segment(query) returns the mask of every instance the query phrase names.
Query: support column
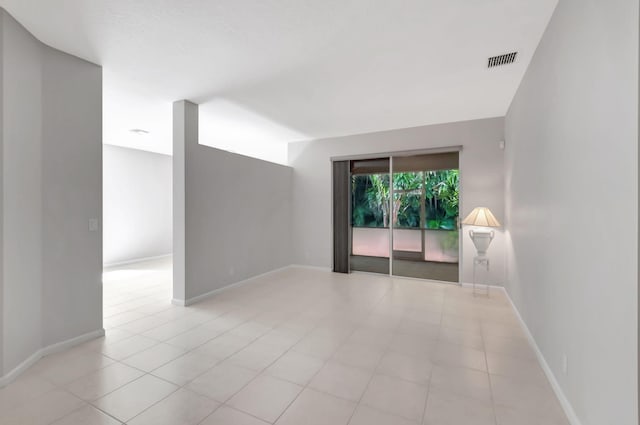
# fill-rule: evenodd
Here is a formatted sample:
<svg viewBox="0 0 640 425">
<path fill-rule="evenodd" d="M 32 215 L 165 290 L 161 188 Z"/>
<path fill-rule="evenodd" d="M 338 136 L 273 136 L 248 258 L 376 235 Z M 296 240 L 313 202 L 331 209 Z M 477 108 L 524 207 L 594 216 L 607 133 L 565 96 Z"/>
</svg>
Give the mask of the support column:
<svg viewBox="0 0 640 425">
<path fill-rule="evenodd" d="M 186 182 L 188 151 L 190 147 L 198 144 L 198 105 L 185 100 L 174 102 L 173 107 L 173 298 L 172 303 L 185 306 L 187 293 L 186 288 L 188 273 L 186 267 L 186 213 L 185 209 L 187 196 L 186 189 Z"/>
</svg>

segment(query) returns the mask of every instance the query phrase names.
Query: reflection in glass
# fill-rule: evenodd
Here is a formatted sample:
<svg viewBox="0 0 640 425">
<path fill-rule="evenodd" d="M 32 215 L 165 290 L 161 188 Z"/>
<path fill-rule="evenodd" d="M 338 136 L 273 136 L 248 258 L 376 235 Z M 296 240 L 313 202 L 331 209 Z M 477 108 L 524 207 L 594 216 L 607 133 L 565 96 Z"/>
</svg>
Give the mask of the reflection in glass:
<svg viewBox="0 0 640 425">
<path fill-rule="evenodd" d="M 351 269 L 356 270 L 389 274 L 390 243 L 389 224 L 391 215 L 389 201 L 389 173 L 380 173 L 374 174 L 358 174 L 352 175 L 352 221 L 352 244 Z"/>
<path fill-rule="evenodd" d="M 456 169 L 431 171 L 412 171 L 393 173 L 393 201 L 391 209 L 393 234 L 393 275 L 457 281 L 458 267 L 458 233 L 459 173 Z"/>
<path fill-rule="evenodd" d="M 388 227 L 389 213 L 389 174 L 369 174 L 367 175 L 356 175 L 352 176 L 352 225 L 358 227 Z"/>
</svg>

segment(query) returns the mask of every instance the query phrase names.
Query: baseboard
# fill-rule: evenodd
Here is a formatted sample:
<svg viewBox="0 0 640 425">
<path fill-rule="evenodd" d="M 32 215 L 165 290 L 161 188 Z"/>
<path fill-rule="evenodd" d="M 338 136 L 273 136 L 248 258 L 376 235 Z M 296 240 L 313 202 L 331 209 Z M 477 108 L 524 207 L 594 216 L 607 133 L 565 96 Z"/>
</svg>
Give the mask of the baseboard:
<svg viewBox="0 0 640 425">
<path fill-rule="evenodd" d="M 165 254 L 157 256 L 145 257 L 132 259 L 123 261 L 108 263 L 103 263 L 103 268 L 107 268 L 121 266 L 141 262 L 148 261 L 157 260 L 170 257 L 174 254 L 171 253 L 169 254 Z"/>
<path fill-rule="evenodd" d="M 43 357 L 42 350 L 38 350 L 26 359 L 12 370 L 5 375 L 0 378 L 0 388 L 2 388 L 14 381 L 16 379 L 24 372 L 32 366 L 39 360 Z"/>
<path fill-rule="evenodd" d="M 505 287 L 498 287 L 503 290 L 521 325 L 530 344 L 533 348 L 537 358 L 559 401 L 571 425 L 582 425 L 571 404 L 565 395 L 555 376 L 538 346 L 532 334 L 510 296 Z"/>
<path fill-rule="evenodd" d="M 88 341 L 105 335 L 105 329 L 100 329 L 57 343 L 56 343 L 40 349 L 30 356 L 4 376 L 0 377 L 0 388 L 4 387 L 12 382 L 44 356 L 58 352 L 63 351 L 72 347 Z"/>
<path fill-rule="evenodd" d="M 291 265 L 287 267 L 296 268 L 302 268 L 315 270 L 324 271 L 332 271 L 332 268 L 330 267 L 317 266 L 298 264 L 291 264 Z"/>
<path fill-rule="evenodd" d="M 225 286 L 185 300 L 176 299 L 172 299 L 172 304 L 182 306 L 189 306 L 208 298 L 212 297 L 225 291 L 252 283 L 258 279 L 293 267 L 294 266 L 288 265 L 277 269 L 271 270 Z"/>
<path fill-rule="evenodd" d="M 61 342 L 50 345 L 42 349 L 42 355 L 44 356 L 66 350 L 75 346 L 94 339 L 105 336 L 105 330 L 102 328 L 97 330 L 90 332 L 84 334 Z"/>
<path fill-rule="evenodd" d="M 489 288 L 490 289 L 504 290 L 504 288 L 502 285 L 488 284 L 475 284 L 476 288 L 485 289 Z M 474 284 L 472 283 L 463 282 L 459 285 L 465 288 L 473 288 Z"/>
</svg>

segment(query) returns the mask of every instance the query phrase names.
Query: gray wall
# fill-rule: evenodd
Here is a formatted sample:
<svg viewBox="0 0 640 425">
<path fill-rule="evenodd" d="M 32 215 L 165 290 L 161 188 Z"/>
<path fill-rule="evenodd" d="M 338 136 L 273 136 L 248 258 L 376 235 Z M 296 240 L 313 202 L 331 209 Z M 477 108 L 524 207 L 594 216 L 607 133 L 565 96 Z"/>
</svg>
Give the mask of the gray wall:
<svg viewBox="0 0 640 425">
<path fill-rule="evenodd" d="M 583 425 L 617 424 L 624 425 L 637 424 L 637 294 L 638 70 L 638 1 L 561 0 L 506 117 L 506 198 L 508 254 L 508 291 L 528 326 L 562 390 Z M 562 361 L 564 353 L 568 356 L 568 374 L 563 374 Z"/>
<path fill-rule="evenodd" d="M 4 102 L 4 42 L 5 22 L 4 11 L 0 9 L 0 100 L 0 192 L 0 211 L 4 211 L 4 190 L 3 186 L 4 178 L 4 151 L 3 147 L 4 143 L 4 108 L 5 110 Z M 4 243 L 4 212 L 0 221 L 0 376 L 4 375 L 4 314 Z"/>
<path fill-rule="evenodd" d="M 504 119 L 499 118 L 442 124 L 296 143 L 289 144 L 289 160 L 294 169 L 293 190 L 293 263 L 330 268 L 332 259 L 331 234 L 331 157 L 434 148 L 462 145 L 463 149 L 460 154 L 461 201 L 461 214 L 464 218 L 475 206 L 488 206 L 500 221 L 504 216 L 504 175 L 503 152 L 499 147 L 499 142 L 503 140 Z M 488 252 L 491 262 L 489 283 L 500 285 L 504 283 L 504 239 L 502 229 L 496 229 L 496 236 Z M 461 256 L 462 282 L 472 282 L 472 258 L 476 254 L 473 244 L 466 231 L 462 233 Z"/>
<path fill-rule="evenodd" d="M 3 371 L 8 372 L 41 347 L 42 303 L 42 139 L 42 74 L 43 60 L 41 44 L 7 14 L 0 10 L 3 40 L 2 52 L 3 92 L 2 163 L 3 217 L 3 322 L 4 326 L 2 335 L 4 348 Z"/>
<path fill-rule="evenodd" d="M 109 145 L 103 145 L 103 215 L 104 228 L 103 243 L 103 262 L 107 265 L 126 261 L 171 254 L 172 250 L 172 157 L 167 155 Z"/>
<path fill-rule="evenodd" d="M 197 144 L 197 106 L 187 102 L 175 102 L 174 107 L 174 139 L 174 208 L 180 208 L 180 200 L 184 199 L 184 229 L 182 233 L 177 224 L 174 228 L 174 239 L 184 240 L 185 282 L 185 300 L 191 299 L 239 281 L 291 264 L 291 190 L 292 170 L 288 167 Z M 174 242 L 175 257 L 182 256 L 177 247 L 181 244 Z M 181 301 L 179 291 L 174 290 L 174 298 Z"/>
<path fill-rule="evenodd" d="M 2 114 L 2 273 L 2 365 L 0 380 L 28 358 L 39 353 L 41 348 L 100 330 L 102 321 L 101 284 L 101 232 L 88 233 L 88 218 L 101 218 L 101 68 L 55 50 L 40 43 L 0 8 L 2 43 L 1 70 Z"/>
<path fill-rule="evenodd" d="M 43 166 L 42 170 L 43 184 L 43 347 L 102 328 L 102 231 L 89 232 L 88 219 L 95 218 L 102 221 L 102 69 L 98 66 L 45 46 L 43 73 Z"/>
</svg>

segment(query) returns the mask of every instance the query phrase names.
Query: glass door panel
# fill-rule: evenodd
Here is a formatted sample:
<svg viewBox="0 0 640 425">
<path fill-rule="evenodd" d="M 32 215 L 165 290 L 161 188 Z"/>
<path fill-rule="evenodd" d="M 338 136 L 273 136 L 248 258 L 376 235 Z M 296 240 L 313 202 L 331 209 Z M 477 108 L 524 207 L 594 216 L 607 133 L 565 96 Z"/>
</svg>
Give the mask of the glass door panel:
<svg viewBox="0 0 640 425">
<path fill-rule="evenodd" d="M 359 161 L 352 161 L 351 192 L 352 199 L 351 206 L 351 251 L 350 264 L 351 270 L 389 274 L 390 242 L 390 186 L 389 161 L 387 157 L 386 159 Z"/>
<path fill-rule="evenodd" d="M 424 170 L 417 171 L 421 160 L 414 158 L 393 159 L 393 176 L 392 181 L 393 189 L 392 218 L 393 240 L 392 275 L 457 282 L 458 276 L 459 237 L 458 231 L 459 175 L 458 169 L 434 170 L 425 169 L 432 165 L 427 162 Z"/>
<path fill-rule="evenodd" d="M 393 174 L 393 201 L 392 205 L 393 251 L 394 264 L 401 266 L 404 261 L 419 261 L 423 256 L 424 249 L 423 242 L 423 233 L 421 227 L 423 214 L 421 212 L 423 195 L 423 172 L 402 172 Z"/>
<path fill-rule="evenodd" d="M 425 247 L 425 261 L 458 265 L 459 257 L 459 234 L 458 230 L 459 210 L 459 170 L 454 169 L 425 172 L 425 210 L 426 214 Z"/>
</svg>

